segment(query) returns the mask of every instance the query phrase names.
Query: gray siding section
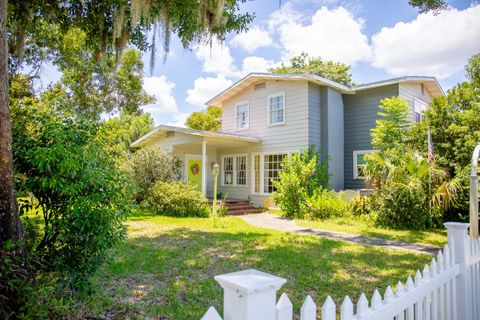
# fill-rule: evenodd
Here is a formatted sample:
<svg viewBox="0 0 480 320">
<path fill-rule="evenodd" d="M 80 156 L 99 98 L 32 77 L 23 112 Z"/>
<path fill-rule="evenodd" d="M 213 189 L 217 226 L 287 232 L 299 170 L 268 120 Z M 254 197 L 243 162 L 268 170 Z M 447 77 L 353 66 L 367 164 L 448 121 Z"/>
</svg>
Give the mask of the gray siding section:
<svg viewBox="0 0 480 320">
<path fill-rule="evenodd" d="M 308 88 L 308 102 L 309 106 L 308 117 L 308 143 L 310 146 L 314 144 L 316 148 L 321 148 L 321 88 L 315 84 L 309 83 Z"/>
<path fill-rule="evenodd" d="M 342 190 L 344 187 L 344 106 L 342 96 L 340 93 L 328 87 L 328 155 L 329 159 L 328 164 L 329 172 L 331 175 L 330 182 L 332 187 L 336 190 Z"/>
<path fill-rule="evenodd" d="M 353 151 L 358 150 L 372 150 L 370 132 L 371 128 L 375 127 L 378 116 L 380 100 L 399 95 L 399 89 L 397 84 L 394 85 L 360 91 L 353 95 L 343 95 L 344 109 L 344 126 L 345 130 L 344 153 L 344 188 L 351 189 L 364 188 L 364 180 L 358 179 L 353 179 Z"/>
</svg>

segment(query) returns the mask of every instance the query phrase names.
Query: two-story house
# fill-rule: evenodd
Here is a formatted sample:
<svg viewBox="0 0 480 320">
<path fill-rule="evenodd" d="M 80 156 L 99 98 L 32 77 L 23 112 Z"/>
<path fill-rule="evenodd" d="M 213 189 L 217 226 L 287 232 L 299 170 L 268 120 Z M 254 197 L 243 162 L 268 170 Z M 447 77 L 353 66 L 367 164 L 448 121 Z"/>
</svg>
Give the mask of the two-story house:
<svg viewBox="0 0 480 320">
<path fill-rule="evenodd" d="M 359 168 L 363 162 L 363 156 L 372 150 L 370 131 L 378 117 L 380 99 L 396 96 L 406 99 L 411 107 L 411 121 L 419 121 L 430 100 L 445 93 L 434 77 L 404 77 L 349 87 L 315 75 L 299 74 L 285 74 L 251 73 L 211 99 L 205 104 L 223 107 L 222 129 L 216 133 L 162 125 L 132 143 L 134 147 L 165 148 L 184 162 L 184 178 L 189 184 L 193 184 L 207 196 L 213 196 L 213 182 L 212 167 L 214 163 L 220 164 L 219 191 L 231 199 L 248 199 L 253 205 L 262 205 L 267 197 L 274 191 L 272 180 L 277 178 L 283 159 L 293 152 L 314 145 L 321 150 L 322 156 L 329 159 L 328 168 L 332 175 L 331 184 L 335 190 L 364 188 L 364 178 Z"/>
</svg>

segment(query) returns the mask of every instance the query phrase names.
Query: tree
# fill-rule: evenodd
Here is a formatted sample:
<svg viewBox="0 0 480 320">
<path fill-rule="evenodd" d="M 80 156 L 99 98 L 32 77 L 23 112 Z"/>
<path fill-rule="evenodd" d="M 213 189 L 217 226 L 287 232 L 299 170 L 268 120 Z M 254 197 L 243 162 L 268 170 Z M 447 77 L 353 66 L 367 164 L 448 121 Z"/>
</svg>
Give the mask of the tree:
<svg viewBox="0 0 480 320">
<path fill-rule="evenodd" d="M 448 7 L 446 1 L 442 0 L 409 0 L 409 5 L 413 6 L 418 8 L 420 13 L 425 13 L 431 11 L 435 13 L 437 13 L 442 10 Z"/>
<path fill-rule="evenodd" d="M 192 129 L 208 131 L 217 131 L 221 129 L 221 123 L 220 119 L 222 115 L 222 108 L 214 106 L 210 106 L 205 110 L 197 112 L 193 112 L 186 120 L 186 126 Z"/>
<path fill-rule="evenodd" d="M 242 32 L 254 17 L 247 13 L 239 13 L 239 6 L 236 0 L 218 1 L 182 1 L 178 2 L 137 0 L 119 2 L 114 0 L 89 0 L 85 1 L 67 0 L 48 1 L 36 0 L 19 0 L 10 2 L 8 6 L 9 29 L 7 34 L 7 0 L 0 0 L 0 164 L 0 226 L 0 248 L 8 241 L 19 242 L 23 238 L 17 210 L 13 169 L 11 124 L 8 106 L 7 47 L 10 43 L 10 58 L 15 66 L 20 66 L 24 60 L 35 61 L 35 50 L 28 50 L 29 46 L 33 47 L 41 45 L 50 46 L 51 42 L 43 43 L 37 38 L 39 26 L 55 27 L 64 32 L 76 26 L 85 32 L 87 46 L 92 52 L 99 65 L 104 57 L 116 53 L 118 59 L 126 46 L 130 44 L 142 49 L 155 48 L 155 36 L 150 46 L 145 36 L 147 31 L 161 27 L 164 35 L 163 50 L 168 53 L 168 45 L 172 31 L 178 35 L 185 47 L 194 42 L 205 41 L 214 36 L 223 39 L 228 31 Z M 24 56 L 31 53 L 28 58 Z"/>
<path fill-rule="evenodd" d="M 290 65 L 286 65 L 283 63 L 279 67 L 267 69 L 269 72 L 281 74 L 314 74 L 325 78 L 348 86 L 352 85 L 351 75 L 349 72 L 350 66 L 339 62 L 327 61 L 323 61 L 320 56 L 316 58 L 310 57 L 307 53 L 303 53 L 298 56 L 295 56 L 290 59 Z"/>
<path fill-rule="evenodd" d="M 409 107 L 406 100 L 398 97 L 392 97 L 390 98 L 386 98 L 380 101 L 381 105 L 379 107 L 382 111 L 377 114 L 382 118 L 376 120 L 376 126 L 371 129 L 372 144 L 374 148 L 383 152 L 399 148 L 406 141 L 407 131 L 410 123 L 407 119 L 409 111 Z"/>
<path fill-rule="evenodd" d="M 458 177 L 462 183 L 462 189 L 457 195 L 457 201 L 447 214 L 450 219 L 458 219 L 463 216 L 468 217 L 469 204 L 468 193 L 469 188 L 468 181 L 469 168 L 473 150 L 480 140 L 480 93 L 480 54 L 476 54 L 469 61 L 465 68 L 469 80 L 458 84 L 447 91 L 447 95 L 435 98 L 430 104 L 430 108 L 425 111 L 425 119 L 414 125 L 409 133 L 410 143 L 422 154 L 426 155 L 428 150 L 427 143 L 428 130 L 431 134 L 436 163 L 440 166 L 446 168 L 451 177 Z"/>
</svg>

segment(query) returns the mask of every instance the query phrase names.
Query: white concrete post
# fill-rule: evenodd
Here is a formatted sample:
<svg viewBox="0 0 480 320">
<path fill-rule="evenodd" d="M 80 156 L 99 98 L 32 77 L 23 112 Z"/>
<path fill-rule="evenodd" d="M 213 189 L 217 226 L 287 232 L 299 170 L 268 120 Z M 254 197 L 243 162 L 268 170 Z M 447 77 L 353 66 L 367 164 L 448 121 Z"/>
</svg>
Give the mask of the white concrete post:
<svg viewBox="0 0 480 320">
<path fill-rule="evenodd" d="M 224 290 L 224 320 L 275 320 L 276 314 L 276 292 L 282 285 L 286 283 L 285 279 L 252 269 L 242 271 L 216 276 L 215 279 Z"/>
<path fill-rule="evenodd" d="M 471 282 L 467 272 L 468 264 L 468 260 L 470 252 L 469 247 L 470 242 L 468 236 L 468 231 L 469 223 L 448 222 L 444 224 L 447 229 L 448 243 L 455 260 L 455 263 L 459 264 L 459 274 L 456 279 L 456 291 L 457 313 L 458 319 L 462 319 L 469 320 L 473 319 L 472 310 L 473 312 Z"/>
<path fill-rule="evenodd" d="M 207 178 L 207 165 L 208 167 L 207 160 L 207 156 L 206 147 L 207 143 L 204 139 L 202 142 L 202 184 L 201 189 L 204 196 L 207 196 L 207 182 L 206 184 Z"/>
</svg>

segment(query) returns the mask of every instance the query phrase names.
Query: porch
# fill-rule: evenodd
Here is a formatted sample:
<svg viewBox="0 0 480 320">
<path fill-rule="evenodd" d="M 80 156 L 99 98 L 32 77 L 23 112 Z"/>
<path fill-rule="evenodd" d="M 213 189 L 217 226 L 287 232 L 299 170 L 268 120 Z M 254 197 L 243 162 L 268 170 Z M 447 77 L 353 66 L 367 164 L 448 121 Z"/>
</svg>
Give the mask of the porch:
<svg viewBox="0 0 480 320">
<path fill-rule="evenodd" d="M 195 187 L 207 197 L 213 198 L 213 164 L 220 163 L 220 156 L 219 149 L 232 151 L 249 149 L 261 143 L 261 140 L 255 137 L 246 136 L 216 132 L 211 132 L 171 126 L 161 125 L 151 132 L 132 143 L 132 147 L 162 148 L 170 152 L 177 157 L 183 162 L 183 178 L 186 182 Z M 221 192 L 221 174 L 218 178 L 219 191 Z"/>
</svg>

